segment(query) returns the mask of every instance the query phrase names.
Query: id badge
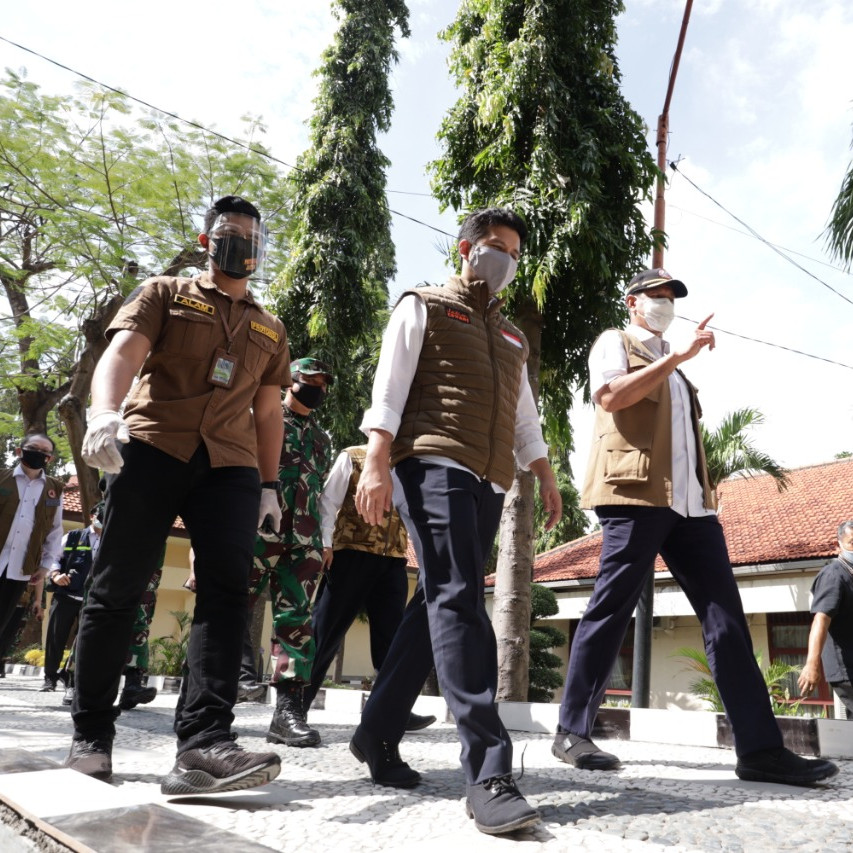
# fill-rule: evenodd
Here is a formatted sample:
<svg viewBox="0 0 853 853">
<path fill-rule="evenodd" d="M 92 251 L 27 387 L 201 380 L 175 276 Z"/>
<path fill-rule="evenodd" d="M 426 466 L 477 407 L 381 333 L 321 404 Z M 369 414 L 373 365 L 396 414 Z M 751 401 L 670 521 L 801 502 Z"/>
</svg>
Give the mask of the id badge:
<svg viewBox="0 0 853 853">
<path fill-rule="evenodd" d="M 210 383 L 223 388 L 231 388 L 238 364 L 237 358 L 227 353 L 222 349 L 217 349 L 215 353 L 208 378 Z"/>
</svg>

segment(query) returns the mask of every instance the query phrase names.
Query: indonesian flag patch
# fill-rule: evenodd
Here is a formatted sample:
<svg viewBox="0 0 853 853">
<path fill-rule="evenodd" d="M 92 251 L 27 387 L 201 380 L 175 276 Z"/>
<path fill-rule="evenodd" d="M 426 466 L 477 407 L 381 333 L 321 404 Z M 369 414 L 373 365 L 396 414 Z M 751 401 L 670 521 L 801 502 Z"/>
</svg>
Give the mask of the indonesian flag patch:
<svg viewBox="0 0 853 853">
<path fill-rule="evenodd" d="M 505 340 L 512 344 L 518 348 L 524 348 L 521 339 L 517 336 L 507 331 L 502 329 L 501 332 Z"/>
</svg>

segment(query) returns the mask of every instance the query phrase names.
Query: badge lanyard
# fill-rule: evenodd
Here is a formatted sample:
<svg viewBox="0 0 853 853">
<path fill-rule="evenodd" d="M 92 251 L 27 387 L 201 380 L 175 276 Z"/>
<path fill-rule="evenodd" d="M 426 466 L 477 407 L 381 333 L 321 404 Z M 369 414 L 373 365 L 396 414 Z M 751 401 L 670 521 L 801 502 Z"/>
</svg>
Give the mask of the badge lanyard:
<svg viewBox="0 0 853 853">
<path fill-rule="evenodd" d="M 224 310 L 219 312 L 220 318 L 227 341 L 227 348 L 216 348 L 208 379 L 210 383 L 227 389 L 232 386 L 238 363 L 237 357 L 230 354 L 234 339 L 248 316 L 250 308 L 247 304 L 235 328 L 231 329 L 226 319 Z"/>
</svg>

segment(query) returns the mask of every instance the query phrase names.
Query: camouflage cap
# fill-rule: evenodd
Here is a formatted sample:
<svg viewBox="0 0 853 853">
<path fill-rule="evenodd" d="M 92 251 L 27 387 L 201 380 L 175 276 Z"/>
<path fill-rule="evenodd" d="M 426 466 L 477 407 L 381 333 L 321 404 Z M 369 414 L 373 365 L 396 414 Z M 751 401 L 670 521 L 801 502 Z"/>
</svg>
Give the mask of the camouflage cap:
<svg viewBox="0 0 853 853">
<path fill-rule="evenodd" d="M 335 378 L 329 366 L 324 362 L 318 359 L 310 357 L 304 357 L 291 362 L 291 373 L 297 375 L 323 375 L 326 379 L 328 386 L 334 385 Z"/>
</svg>

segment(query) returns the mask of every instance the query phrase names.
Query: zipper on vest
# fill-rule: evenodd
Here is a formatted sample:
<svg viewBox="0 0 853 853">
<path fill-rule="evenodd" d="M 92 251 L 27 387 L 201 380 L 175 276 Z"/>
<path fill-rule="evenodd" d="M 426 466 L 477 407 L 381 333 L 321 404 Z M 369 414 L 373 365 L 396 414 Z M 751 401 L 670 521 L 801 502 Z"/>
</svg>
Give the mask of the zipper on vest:
<svg viewBox="0 0 853 853">
<path fill-rule="evenodd" d="M 484 320 L 487 337 L 489 357 L 493 372 L 493 400 L 489 433 L 489 445 L 487 463 L 485 469 L 481 474 L 481 478 L 485 478 L 486 473 L 490 470 L 492 464 L 494 441 L 494 432 L 496 417 L 498 394 L 498 372 L 493 350 L 493 340 L 490 325 L 488 321 L 488 307 L 484 312 Z"/>
</svg>

